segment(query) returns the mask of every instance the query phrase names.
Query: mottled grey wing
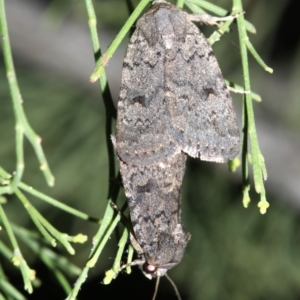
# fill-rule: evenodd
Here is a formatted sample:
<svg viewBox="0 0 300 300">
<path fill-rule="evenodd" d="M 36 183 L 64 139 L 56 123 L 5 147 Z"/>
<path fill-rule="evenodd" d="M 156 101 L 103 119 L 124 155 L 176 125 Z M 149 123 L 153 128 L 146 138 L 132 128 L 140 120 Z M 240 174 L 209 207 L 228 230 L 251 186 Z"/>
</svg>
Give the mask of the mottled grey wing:
<svg viewBox="0 0 300 300">
<path fill-rule="evenodd" d="M 140 19 L 137 25 L 137 28 L 130 40 L 123 66 L 121 87 L 118 104 L 118 112 L 116 134 L 116 147 L 118 155 L 124 162 L 139 165 L 146 165 L 158 160 L 161 161 L 166 157 L 180 151 L 174 138 L 168 129 L 170 121 L 166 105 L 165 98 L 164 82 L 165 78 L 165 67 L 163 53 L 164 49 L 159 44 L 153 45 L 158 40 L 155 36 L 156 30 L 156 25 L 152 17 L 147 14 Z"/>
<path fill-rule="evenodd" d="M 169 78 L 168 83 L 167 102 L 172 124 L 177 138 L 181 140 L 181 149 L 192 157 L 198 157 L 202 160 L 220 162 L 224 162 L 235 157 L 239 153 L 240 143 L 240 135 L 235 113 L 233 109 L 231 97 L 215 57 L 211 48 L 204 36 L 195 25 L 187 20 L 185 42 L 181 43 L 178 37 L 177 55 L 175 59 L 166 62 L 166 78 Z M 173 20 L 175 26 L 176 20 Z"/>
<path fill-rule="evenodd" d="M 125 192 L 127 198 L 130 211 L 131 220 L 136 239 L 143 252 L 147 263 L 157 267 L 178 264 L 182 258 L 185 247 L 189 239 L 189 234 L 185 233 L 182 227 L 181 214 L 181 191 L 182 181 L 185 170 L 186 154 L 181 152 L 175 156 L 171 156 L 163 163 L 153 163 L 145 166 L 128 165 L 120 160 L 120 170 L 122 175 Z"/>
</svg>

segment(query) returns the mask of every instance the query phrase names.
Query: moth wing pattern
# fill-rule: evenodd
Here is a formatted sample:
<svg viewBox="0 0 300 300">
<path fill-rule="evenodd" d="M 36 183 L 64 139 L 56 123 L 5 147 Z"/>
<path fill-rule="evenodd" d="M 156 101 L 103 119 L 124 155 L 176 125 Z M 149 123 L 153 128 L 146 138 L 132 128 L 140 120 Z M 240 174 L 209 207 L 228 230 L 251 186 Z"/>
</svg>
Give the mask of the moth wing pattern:
<svg viewBox="0 0 300 300">
<path fill-rule="evenodd" d="M 157 44 L 157 30 L 151 14 L 147 13 L 137 22 L 137 27 L 130 40 L 123 64 L 122 79 L 118 104 L 118 112 L 116 136 L 116 147 L 118 155 L 123 161 L 134 164 L 145 165 L 180 152 L 178 145 L 174 137 L 170 132 L 170 117 L 167 115 L 168 111 L 165 99 L 165 74 L 164 57 L 162 54 L 164 51 L 163 46 Z"/>
<path fill-rule="evenodd" d="M 137 243 L 132 243 L 139 254 L 144 257 L 147 264 L 157 267 L 159 269 L 167 270 L 180 262 L 183 256 L 186 244 L 191 236 L 183 231 L 181 217 L 181 202 L 180 204 L 182 180 L 185 170 L 186 155 L 180 152 L 178 155 L 170 157 L 163 163 L 158 162 L 144 166 L 129 165 L 120 160 L 120 169 L 123 180 L 125 192 L 128 202 L 134 234 Z"/>
<path fill-rule="evenodd" d="M 177 54 L 175 59 L 166 60 L 165 66 L 166 72 L 166 88 L 169 101 L 167 101 L 172 124 L 177 136 L 181 142 L 181 148 L 184 152 L 193 157 L 198 157 L 202 160 L 220 162 L 225 162 L 229 159 L 233 159 L 239 152 L 240 142 L 240 137 L 238 125 L 232 103 L 231 97 L 212 49 L 204 36 L 200 31 L 196 25 L 189 20 L 189 14 L 173 6 L 172 10 L 168 10 L 170 23 L 174 29 L 174 41 L 172 46 Z M 180 23 L 181 31 L 175 30 Z M 172 12 L 177 10 L 176 15 Z"/>
<path fill-rule="evenodd" d="M 117 148 L 118 154 L 123 160 L 141 164 L 145 164 L 183 151 L 193 157 L 198 157 L 202 160 L 224 162 L 235 157 L 239 153 L 240 138 L 238 126 L 232 103 L 231 97 L 211 47 L 202 33 L 189 19 L 189 14 L 168 3 L 157 3 L 137 22 L 137 28 L 131 39 L 125 59 L 122 77 L 122 83 L 118 108 L 117 140 L 119 141 Z"/>
<path fill-rule="evenodd" d="M 232 159 L 238 154 L 240 143 L 239 131 L 230 95 L 211 47 L 196 25 L 192 23 L 189 14 L 170 4 L 160 1 L 155 1 L 150 10 L 137 22 L 136 29 L 130 40 L 123 65 L 121 87 L 119 96 L 116 135 L 113 139 L 117 153 L 125 192 L 128 202 L 133 230 L 132 243 L 142 260 L 151 267 L 147 271 L 156 270 L 156 276 L 162 276 L 172 267 L 180 262 L 189 239 L 190 235 L 184 231 L 181 219 L 181 189 L 187 155 L 209 161 L 222 162 Z"/>
</svg>

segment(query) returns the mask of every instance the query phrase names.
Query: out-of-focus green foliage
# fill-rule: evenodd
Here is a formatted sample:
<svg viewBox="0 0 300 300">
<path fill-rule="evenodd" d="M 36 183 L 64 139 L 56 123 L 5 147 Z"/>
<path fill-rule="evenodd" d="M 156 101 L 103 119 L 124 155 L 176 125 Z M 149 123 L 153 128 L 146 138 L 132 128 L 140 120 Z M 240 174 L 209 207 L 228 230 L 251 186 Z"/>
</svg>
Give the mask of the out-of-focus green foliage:
<svg viewBox="0 0 300 300">
<path fill-rule="evenodd" d="M 298 217 L 292 209 L 281 204 L 282 198 L 278 198 L 272 190 L 268 190 L 268 199 L 273 205 L 265 216 L 261 216 L 253 204 L 246 210 L 241 205 L 240 187 L 226 171 L 224 166 L 197 162 L 190 159 L 184 181 L 183 202 L 183 218 L 186 229 L 192 233 L 192 238 L 182 262 L 171 273 L 183 294 L 189 299 L 215 300 L 298 299 L 300 294 L 299 226 Z M 31 146 L 27 143 L 25 149 L 26 172 L 24 178 L 25 182 L 66 203 L 95 217 L 101 217 L 107 204 L 108 182 L 108 166 L 104 132 L 105 112 L 101 97 L 79 85 L 70 79 L 42 72 L 36 68 L 30 68 L 16 55 L 18 81 L 24 98 L 24 108 L 31 125 L 43 139 L 43 146 L 50 166 L 56 178 L 55 188 L 49 188 L 44 181 Z M 259 1 L 243 0 L 247 18 L 256 25 L 258 33 L 252 40 L 263 57 L 267 57 L 276 34 L 277 22 L 289 1 Z M 300 55 L 295 58 L 294 69 L 291 76 L 291 96 L 286 99 L 282 97 L 283 102 L 293 98 L 294 106 L 279 110 L 271 103 L 275 99 L 271 93 L 272 85 L 266 86 L 265 76 L 255 62 L 250 60 L 253 76 L 252 87 L 259 93 L 264 89 L 263 103 L 256 105 L 255 109 L 259 111 L 261 105 L 278 116 L 277 121 L 298 128 L 298 79 Z M 10 172 L 14 171 L 15 159 L 15 146 L 13 113 L 2 60 L 0 66 L 0 165 Z M 43 215 L 61 230 L 72 233 L 82 232 L 90 237 L 94 235 L 96 229 L 95 225 L 70 216 L 32 197 L 30 199 Z M 125 1 L 97 0 L 95 4 L 99 25 L 120 28 L 129 15 Z M 241 84 L 238 49 L 234 51 L 231 42 L 216 44 L 216 54 L 227 78 Z M 75 18 L 86 21 L 86 13 L 83 3 L 70 1 L 63 3 L 57 0 L 45 12 L 49 17 L 59 14 L 62 21 L 69 12 Z M 9 196 L 5 205 L 6 212 L 11 221 L 27 228 L 34 228 L 28 216 L 14 196 Z M 97 276 L 99 284 L 103 277 L 102 273 L 111 266 L 112 260 L 108 259 L 116 253 L 115 239 L 111 239 L 102 256 L 99 265 L 89 276 Z M 77 265 L 83 266 L 91 247 L 91 241 L 85 244 L 76 246 L 76 256 L 69 258 Z M 29 263 L 37 263 L 30 249 L 25 247 L 23 254 Z M 220 0 L 216 4 L 229 9 L 230 1 Z M 101 293 L 92 295 L 89 299 L 98 299 Z M 1 241 L 6 242 L 6 237 L 0 231 Z M 47 296 L 47 288 L 44 284 L 39 289 L 44 289 Z M 99 290 L 107 287 L 95 284 Z M 234 32 L 227 35 L 230 40 Z M 277 103 L 280 108 L 284 107 L 282 103 Z M 264 153 L 267 161 L 269 153 Z M 135 1 L 133 7 L 139 2 Z"/>
</svg>

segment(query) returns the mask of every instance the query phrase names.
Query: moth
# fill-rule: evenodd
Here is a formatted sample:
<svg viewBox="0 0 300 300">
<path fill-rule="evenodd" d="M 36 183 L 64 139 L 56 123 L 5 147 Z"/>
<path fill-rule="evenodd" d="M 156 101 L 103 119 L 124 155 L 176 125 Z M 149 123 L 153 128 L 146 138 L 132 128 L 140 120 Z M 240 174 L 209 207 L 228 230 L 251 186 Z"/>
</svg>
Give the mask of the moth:
<svg viewBox="0 0 300 300">
<path fill-rule="evenodd" d="M 203 35 L 192 21 L 199 21 L 199 15 L 192 15 L 164 1 L 154 1 L 150 10 L 140 18 L 136 25 L 136 29 L 130 40 L 123 65 L 121 85 L 118 104 L 116 134 L 113 140 L 116 150 L 125 191 L 128 202 L 133 230 L 131 241 L 139 256 L 138 264 L 142 265 L 143 272 L 149 278 L 164 276 L 168 270 L 178 264 L 181 260 L 190 235 L 184 231 L 181 219 L 181 189 L 187 155 L 207 161 L 218 162 L 225 162 L 237 156 L 240 146 L 240 135 L 235 113 L 233 109 L 231 97 L 212 49 Z"/>
<path fill-rule="evenodd" d="M 138 254 L 140 258 L 139 262 L 142 266 L 142 271 L 147 278 L 160 277 L 166 274 L 167 270 L 178 264 L 182 259 L 185 248 L 190 238 L 190 234 L 185 232 L 181 221 L 181 191 L 182 181 L 185 170 L 186 155 L 182 152 L 165 160 L 143 166 L 128 164 L 120 160 L 120 169 L 123 179 L 123 183 L 128 203 L 134 234 L 131 234 L 131 242 Z"/>
</svg>

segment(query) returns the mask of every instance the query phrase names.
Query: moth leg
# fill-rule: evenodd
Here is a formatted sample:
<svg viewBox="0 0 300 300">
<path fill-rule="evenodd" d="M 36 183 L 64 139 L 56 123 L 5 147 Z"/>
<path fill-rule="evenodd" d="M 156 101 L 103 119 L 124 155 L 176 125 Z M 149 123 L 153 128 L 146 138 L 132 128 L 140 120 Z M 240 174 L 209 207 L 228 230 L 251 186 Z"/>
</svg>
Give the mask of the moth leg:
<svg viewBox="0 0 300 300">
<path fill-rule="evenodd" d="M 252 92 L 250 91 L 246 91 L 243 89 L 234 88 L 229 86 L 227 86 L 228 90 L 234 93 L 243 94 L 249 94 Z"/>
<path fill-rule="evenodd" d="M 117 213 L 121 215 L 121 217 L 124 216 L 121 208 L 121 210 L 120 210 L 117 205 L 113 202 L 111 200 L 111 205 L 117 212 Z"/>
<path fill-rule="evenodd" d="M 213 26 L 214 25 L 219 25 L 218 22 L 222 22 L 229 21 L 233 20 L 242 14 L 244 14 L 244 12 L 240 12 L 235 15 L 231 16 L 221 17 L 217 17 L 207 14 L 189 14 L 188 19 L 193 22 L 198 22 Z"/>
<path fill-rule="evenodd" d="M 124 222 L 129 229 L 130 233 L 130 241 L 132 245 L 139 255 L 143 254 L 143 251 L 134 234 L 134 232 L 132 228 L 131 224 L 128 218 L 125 216 L 124 215 L 122 211 L 123 211 L 123 208 L 120 210 L 115 203 L 111 202 L 112 207 L 116 210 L 121 217 Z"/>
<path fill-rule="evenodd" d="M 112 206 L 121 217 L 121 220 L 124 226 L 128 227 L 130 232 L 132 232 L 131 224 L 129 219 L 128 217 L 124 215 L 124 210 L 128 207 L 126 201 L 124 204 L 122 208 L 120 210 L 114 202 L 110 201 L 111 206 Z"/>
<path fill-rule="evenodd" d="M 133 233 L 131 231 L 130 236 L 130 240 L 132 245 L 137 252 L 139 256 L 140 255 L 143 254 L 143 251 L 141 247 Z"/>
</svg>

